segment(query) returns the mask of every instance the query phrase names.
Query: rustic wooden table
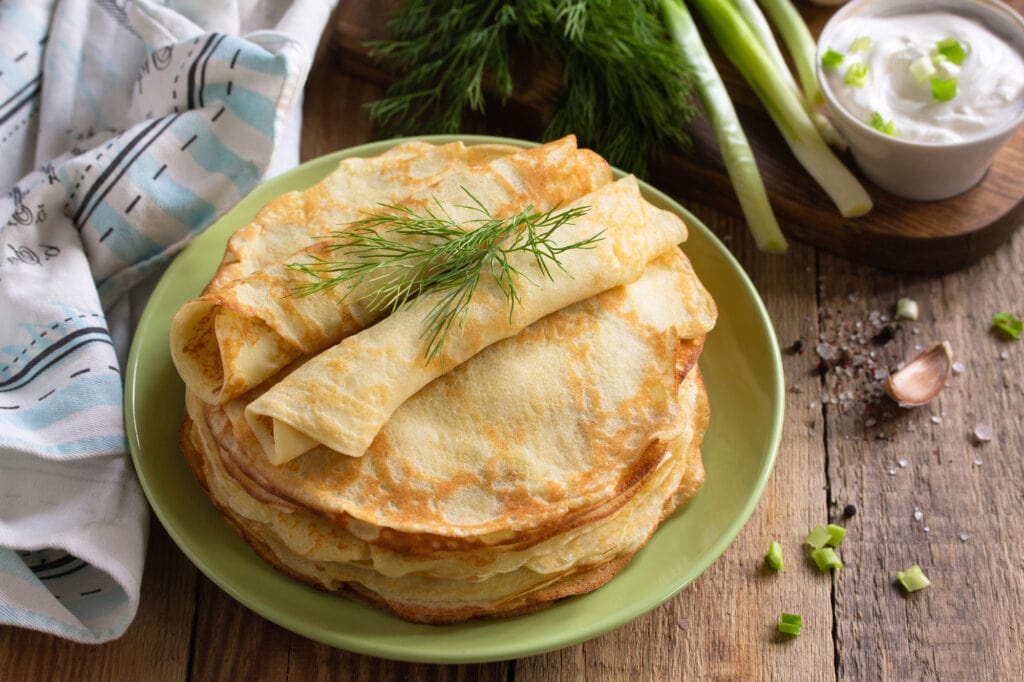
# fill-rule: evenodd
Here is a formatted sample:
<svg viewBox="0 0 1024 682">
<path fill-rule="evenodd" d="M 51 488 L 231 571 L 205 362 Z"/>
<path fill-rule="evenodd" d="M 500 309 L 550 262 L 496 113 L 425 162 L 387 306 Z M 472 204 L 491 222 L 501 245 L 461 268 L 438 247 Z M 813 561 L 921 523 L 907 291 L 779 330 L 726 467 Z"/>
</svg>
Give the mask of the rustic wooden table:
<svg viewBox="0 0 1024 682">
<path fill-rule="evenodd" d="M 851 679 L 1019 679 L 1024 665 L 1024 543 L 1015 539 L 1024 532 L 1024 341 L 1010 342 L 990 330 L 991 314 L 1006 308 L 1024 314 L 1024 232 L 968 268 L 939 277 L 880 271 L 795 241 L 784 257 L 757 253 L 743 223 L 731 213 L 675 192 L 721 239 L 745 267 L 766 303 L 781 345 L 787 387 L 783 438 L 776 466 L 760 504 L 734 543 L 708 571 L 669 602 L 624 627 L 593 640 L 552 653 L 491 664 L 447 666 L 392 662 L 336 650 L 293 634 L 245 609 L 199 573 L 154 519 L 138 617 L 121 640 L 101 646 L 78 645 L 22 629 L 0 628 L 0 678 L 11 680 L 504 680 Z M 372 129 L 360 105 L 380 95 L 379 84 L 345 75 L 325 48 L 307 87 L 304 159 L 371 139 Z M 907 411 L 878 396 L 874 367 L 890 368 L 935 340 L 949 340 L 960 369 L 936 401 Z M 799 556 L 798 544 L 813 525 L 838 518 L 848 504 L 856 506 L 841 553 L 846 566 L 830 578 Z M 907 596 L 894 583 L 895 572 L 918 562 L 934 582 L 929 589 Z M 787 640 L 775 635 L 774 622 L 781 610 L 801 612 L 806 626 L 799 638 Z M 786 571 L 776 575 L 762 569 L 762 557 L 770 540 L 781 539 L 789 551 Z M 899 297 L 916 299 L 922 312 L 917 323 L 887 321 Z M 820 342 L 849 349 L 844 361 L 822 373 L 816 348 Z M 992 442 L 978 443 L 972 434 L 980 424 L 992 426 Z M 893 323 L 893 340 L 873 336 Z M 791 350 L 799 339 L 804 351 Z"/>
</svg>

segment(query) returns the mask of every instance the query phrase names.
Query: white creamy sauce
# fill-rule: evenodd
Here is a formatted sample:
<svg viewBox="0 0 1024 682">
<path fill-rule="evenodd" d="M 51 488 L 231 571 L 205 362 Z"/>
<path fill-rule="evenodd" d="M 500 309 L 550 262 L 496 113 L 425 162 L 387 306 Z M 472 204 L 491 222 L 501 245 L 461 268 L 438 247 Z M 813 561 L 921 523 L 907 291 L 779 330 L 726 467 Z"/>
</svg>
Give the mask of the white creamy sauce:
<svg viewBox="0 0 1024 682">
<path fill-rule="evenodd" d="M 940 11 L 886 17 L 852 18 L 839 26 L 826 47 L 844 55 L 843 63 L 834 68 L 824 67 L 832 91 L 843 106 L 858 119 L 868 124 L 877 112 L 885 122 L 892 121 L 897 137 L 929 143 L 957 142 L 977 136 L 1016 117 L 1024 107 L 1024 60 L 1019 53 L 976 21 Z M 911 65 L 924 56 L 935 68 L 934 79 L 957 78 L 957 96 L 949 101 L 938 101 L 933 96 L 930 79 L 922 83 L 912 74 Z M 949 38 L 956 39 L 966 51 L 966 57 L 959 66 L 946 59 L 936 59 L 936 43 Z M 858 87 L 844 83 L 845 75 L 852 64 L 867 64 L 868 72 L 864 86 Z M 850 45 L 862 36 L 870 39 L 870 49 L 850 52 Z"/>
</svg>

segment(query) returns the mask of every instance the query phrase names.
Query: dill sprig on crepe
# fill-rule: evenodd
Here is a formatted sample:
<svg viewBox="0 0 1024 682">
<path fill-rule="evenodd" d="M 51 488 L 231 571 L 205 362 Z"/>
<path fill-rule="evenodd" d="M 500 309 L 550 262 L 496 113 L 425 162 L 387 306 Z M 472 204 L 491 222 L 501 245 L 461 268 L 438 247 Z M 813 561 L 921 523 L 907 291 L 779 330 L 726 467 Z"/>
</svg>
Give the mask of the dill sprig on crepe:
<svg viewBox="0 0 1024 682">
<path fill-rule="evenodd" d="M 589 206 L 539 212 L 531 205 L 507 217 L 495 217 L 469 190 L 464 190 L 472 203 L 461 207 L 481 217 L 458 223 L 440 203 L 419 213 L 408 207 L 396 204 L 382 204 L 384 210 L 352 223 L 347 230 L 333 232 L 325 238 L 338 240 L 326 248 L 339 256 L 335 260 L 315 256 L 310 263 L 288 263 L 289 268 L 307 274 L 315 280 L 294 290 L 294 294 L 306 296 L 343 284 L 358 292 L 370 310 L 393 312 L 425 293 L 441 293 L 426 317 L 421 337 L 427 340 L 426 358 L 429 363 L 440 351 L 452 327 L 463 317 L 485 271 L 490 273 L 510 304 L 509 317 L 520 300 L 516 282 L 519 277 L 530 280 L 509 258 L 518 251 L 530 255 L 542 277 L 553 281 L 552 267 L 565 271 L 558 256 L 571 249 L 589 248 L 602 237 L 600 233 L 570 244 L 558 244 L 551 239 L 556 230 L 589 212 Z"/>
<path fill-rule="evenodd" d="M 550 140 L 574 132 L 584 145 L 594 148 L 614 165 L 643 176 L 653 152 L 690 146 L 685 126 L 695 113 L 688 69 L 665 30 L 657 3 L 650 0 L 621 1 L 607 0 L 461 0 L 405 0 L 389 21 L 390 39 L 371 43 L 371 55 L 385 59 L 397 77 L 386 97 L 371 104 L 370 113 L 384 135 L 460 132 L 465 111 L 485 112 L 485 87 L 504 103 L 514 91 L 514 61 L 524 58 L 560 67 L 562 88 L 543 136 Z"/>
</svg>

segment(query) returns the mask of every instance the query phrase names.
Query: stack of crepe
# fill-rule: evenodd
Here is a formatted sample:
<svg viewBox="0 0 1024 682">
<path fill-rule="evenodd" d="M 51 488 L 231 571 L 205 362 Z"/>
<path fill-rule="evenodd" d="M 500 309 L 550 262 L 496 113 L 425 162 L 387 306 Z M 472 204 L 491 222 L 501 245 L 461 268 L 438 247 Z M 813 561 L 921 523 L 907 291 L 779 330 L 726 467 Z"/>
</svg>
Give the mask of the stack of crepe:
<svg viewBox="0 0 1024 682">
<path fill-rule="evenodd" d="M 704 479 L 699 449 L 710 414 L 697 360 L 717 310 L 678 244 L 686 239 L 686 225 L 675 215 L 645 202 L 633 177 L 614 181 L 606 161 L 567 138 L 532 149 L 487 145 L 404 143 L 375 158 L 346 160 L 318 186 L 279 197 L 231 238 L 221 266 L 200 298 L 184 304 L 172 322 L 172 357 L 186 385 L 187 414 L 181 433 L 184 454 L 217 508 L 264 560 L 300 580 L 392 611 L 409 621 L 438 623 L 522 613 L 598 588 L 626 565 L 666 517 L 695 493 Z M 440 353 L 428 359 L 422 328 L 438 294 L 426 293 L 387 317 L 365 305 L 370 292 L 344 285 L 305 297 L 292 295 L 310 276 L 286 264 L 336 257 L 321 236 L 395 204 L 417 210 L 440 205 L 469 231 L 475 227 L 468 192 L 494 216 L 508 216 L 530 205 L 541 212 L 585 206 L 586 212 L 552 234 L 554 242 L 567 245 L 597 235 L 591 248 L 565 250 L 548 280 L 529 257 L 516 262 L 520 299 L 512 309 L 499 285 L 485 273 L 457 330 L 449 334 Z"/>
</svg>

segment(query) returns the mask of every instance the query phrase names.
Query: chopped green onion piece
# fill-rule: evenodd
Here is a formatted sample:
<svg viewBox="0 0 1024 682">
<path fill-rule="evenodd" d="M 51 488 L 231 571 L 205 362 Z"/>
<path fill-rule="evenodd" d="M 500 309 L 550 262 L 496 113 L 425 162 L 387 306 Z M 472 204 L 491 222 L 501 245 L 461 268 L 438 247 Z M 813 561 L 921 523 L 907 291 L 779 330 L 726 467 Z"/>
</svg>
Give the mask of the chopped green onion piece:
<svg viewBox="0 0 1024 682">
<path fill-rule="evenodd" d="M 1024 321 L 1015 317 L 1013 314 L 1007 311 L 1002 311 L 993 316 L 992 324 L 997 328 L 1014 339 L 1020 339 L 1024 330 Z"/>
<path fill-rule="evenodd" d="M 936 43 L 936 49 L 938 53 L 956 65 L 961 65 L 967 55 L 967 53 L 963 46 L 955 38 L 947 38 Z"/>
<path fill-rule="evenodd" d="M 957 78 L 939 79 L 933 77 L 931 80 L 931 87 L 934 100 L 942 101 L 948 101 L 954 99 L 957 95 Z"/>
<path fill-rule="evenodd" d="M 897 301 L 895 314 L 897 318 L 908 319 L 906 320 L 917 321 L 919 314 L 919 310 L 917 302 L 915 300 L 903 297 Z"/>
<path fill-rule="evenodd" d="M 880 132 L 888 135 L 895 136 L 896 132 L 895 126 L 893 121 L 886 122 L 879 112 L 875 111 L 869 124 L 869 125 Z"/>
<path fill-rule="evenodd" d="M 805 544 L 810 546 L 815 549 L 825 546 L 831 537 L 831 535 L 825 527 L 819 525 L 810 531 L 805 540 Z"/>
<path fill-rule="evenodd" d="M 771 541 L 765 559 L 767 565 L 774 570 L 778 571 L 783 570 L 784 564 L 782 550 L 780 543 L 776 541 Z"/>
<path fill-rule="evenodd" d="M 929 586 L 931 582 L 923 572 L 919 565 L 915 564 L 905 571 L 897 572 L 896 576 L 898 581 L 907 592 L 914 592 Z"/>
<path fill-rule="evenodd" d="M 811 556 L 821 571 L 825 571 L 833 568 L 838 569 L 844 566 L 832 547 L 825 546 L 811 552 Z"/>
<path fill-rule="evenodd" d="M 783 612 L 780 615 L 777 627 L 778 632 L 795 636 L 800 634 L 802 627 L 802 617 L 798 614 L 794 614 Z"/>
<path fill-rule="evenodd" d="M 937 71 L 931 59 L 925 56 L 923 56 L 910 63 L 909 70 L 919 85 L 927 85 Z"/>
<path fill-rule="evenodd" d="M 822 57 L 822 65 L 827 68 L 835 68 L 842 64 L 845 57 L 843 54 L 829 48 Z"/>
<path fill-rule="evenodd" d="M 831 537 L 826 544 L 832 547 L 838 547 L 845 537 L 846 533 L 846 529 L 835 524 L 829 524 L 826 529 Z"/>
<path fill-rule="evenodd" d="M 865 52 L 870 50 L 872 46 L 872 41 L 870 37 L 866 36 L 860 36 L 851 43 L 849 50 L 851 52 Z"/>
<path fill-rule="evenodd" d="M 864 63 L 855 63 L 850 66 L 847 71 L 844 78 L 844 83 L 856 87 L 862 87 L 866 84 L 868 72 L 868 65 Z"/>
</svg>

